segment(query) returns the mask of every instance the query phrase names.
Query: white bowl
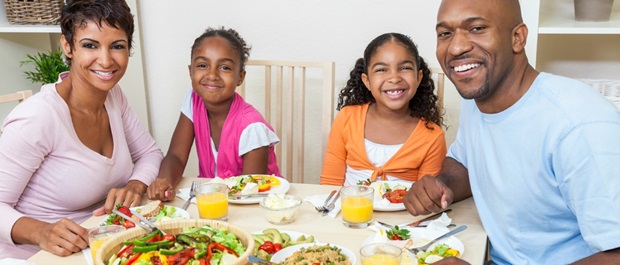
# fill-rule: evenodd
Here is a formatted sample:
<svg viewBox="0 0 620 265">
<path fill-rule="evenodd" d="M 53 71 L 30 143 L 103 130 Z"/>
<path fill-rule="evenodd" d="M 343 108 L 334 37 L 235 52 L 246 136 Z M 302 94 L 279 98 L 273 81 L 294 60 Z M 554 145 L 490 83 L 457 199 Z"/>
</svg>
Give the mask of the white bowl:
<svg viewBox="0 0 620 265">
<path fill-rule="evenodd" d="M 263 210 L 266 218 L 270 223 L 279 225 L 283 224 L 287 224 L 293 222 L 297 216 L 300 207 L 302 203 L 302 199 L 296 196 L 291 195 L 277 194 L 271 194 L 267 197 L 263 198 L 260 202 L 260 206 Z M 273 204 L 274 200 L 281 200 L 284 202 Z"/>
</svg>

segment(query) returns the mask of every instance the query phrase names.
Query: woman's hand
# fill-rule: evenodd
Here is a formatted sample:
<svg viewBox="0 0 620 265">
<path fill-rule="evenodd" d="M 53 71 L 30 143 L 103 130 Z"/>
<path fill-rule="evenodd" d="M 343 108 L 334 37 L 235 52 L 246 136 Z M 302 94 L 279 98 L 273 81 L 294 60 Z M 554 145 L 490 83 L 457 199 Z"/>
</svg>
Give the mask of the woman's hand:
<svg viewBox="0 0 620 265">
<path fill-rule="evenodd" d="M 88 247 L 88 230 L 82 227 L 70 219 L 64 218 L 63 219 L 55 223 L 43 225 L 38 233 L 38 238 L 37 240 L 39 247 L 56 255 L 61 256 L 67 256 L 80 251 Z"/>
<path fill-rule="evenodd" d="M 88 231 L 70 219 L 65 218 L 55 223 L 48 223 L 28 217 L 22 217 L 16 221 L 11 231 L 11 237 L 16 244 L 27 244 L 36 245 L 49 252 L 59 256 L 67 256 L 80 251 L 88 246 Z"/>
<path fill-rule="evenodd" d="M 168 201 L 173 200 L 176 194 L 174 187 L 175 186 L 169 178 L 158 178 L 148 187 L 147 192 L 147 198 L 151 200 L 157 199 L 163 201 Z"/>
<path fill-rule="evenodd" d="M 108 193 L 104 206 L 94 211 L 92 215 L 98 216 L 111 213 L 117 204 L 121 204 L 128 207 L 135 207 L 140 205 L 143 196 L 147 187 L 146 185 L 140 181 L 134 180 L 130 180 L 124 187 L 120 188 L 112 188 Z"/>
</svg>

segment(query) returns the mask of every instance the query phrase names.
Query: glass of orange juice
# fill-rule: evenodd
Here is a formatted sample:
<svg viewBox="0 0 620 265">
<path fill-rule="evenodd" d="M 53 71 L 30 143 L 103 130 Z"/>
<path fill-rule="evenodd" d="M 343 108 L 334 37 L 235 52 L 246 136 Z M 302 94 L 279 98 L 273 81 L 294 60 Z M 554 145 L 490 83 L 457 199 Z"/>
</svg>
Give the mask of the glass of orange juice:
<svg viewBox="0 0 620 265">
<path fill-rule="evenodd" d="M 363 228 L 368 227 L 371 222 L 373 214 L 373 206 L 374 190 L 372 187 L 361 185 L 353 185 L 351 186 L 343 187 L 341 190 L 341 199 L 342 217 L 344 225 L 350 228 Z"/>
<path fill-rule="evenodd" d="M 221 183 L 207 183 L 198 187 L 196 191 L 196 199 L 200 218 L 205 219 L 221 220 L 226 221 L 228 218 L 228 185 Z"/>
<path fill-rule="evenodd" d="M 362 265 L 382 264 L 383 265 L 400 265 L 402 257 L 402 250 L 397 246 L 386 243 L 374 243 L 363 246 L 360 250 Z"/>
<path fill-rule="evenodd" d="M 124 226 L 118 225 L 108 225 L 104 226 L 100 226 L 89 229 L 88 234 L 90 250 L 92 256 L 93 264 L 96 264 L 96 255 L 98 250 L 101 246 L 106 241 L 115 235 L 126 230 Z"/>
</svg>

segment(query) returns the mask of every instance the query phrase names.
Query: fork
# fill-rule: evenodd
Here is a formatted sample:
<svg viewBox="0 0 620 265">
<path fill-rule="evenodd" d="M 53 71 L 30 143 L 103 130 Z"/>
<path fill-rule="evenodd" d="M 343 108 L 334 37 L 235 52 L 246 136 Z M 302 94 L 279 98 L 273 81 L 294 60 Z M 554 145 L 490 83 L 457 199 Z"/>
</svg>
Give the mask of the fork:
<svg viewBox="0 0 620 265">
<path fill-rule="evenodd" d="M 461 225 L 453 230 L 432 240 L 426 244 L 420 247 L 412 248 L 411 249 L 407 248 L 408 251 L 415 255 L 419 252 L 422 251 L 426 252 L 428 248 L 437 241 L 447 237 L 451 236 L 464 230 L 467 229 L 467 225 Z"/>
<path fill-rule="evenodd" d="M 321 206 L 315 206 L 315 208 L 318 212 L 322 212 L 325 211 L 328 205 L 329 201 L 337 191 L 336 190 L 332 190 L 328 197 L 326 199 L 323 205 Z"/>
<path fill-rule="evenodd" d="M 186 211 L 188 207 L 193 197 L 194 198 L 196 195 L 196 188 L 200 185 L 200 181 L 198 180 L 194 180 L 191 185 L 188 199 L 185 203 L 182 208 Z"/>
</svg>

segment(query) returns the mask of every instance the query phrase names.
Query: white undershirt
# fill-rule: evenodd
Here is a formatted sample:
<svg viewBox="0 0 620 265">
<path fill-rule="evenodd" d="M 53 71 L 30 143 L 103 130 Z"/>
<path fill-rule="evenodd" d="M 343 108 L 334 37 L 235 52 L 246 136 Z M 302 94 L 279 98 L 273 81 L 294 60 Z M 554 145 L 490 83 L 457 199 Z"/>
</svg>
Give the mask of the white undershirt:
<svg viewBox="0 0 620 265">
<path fill-rule="evenodd" d="M 384 165 L 387 161 L 393 157 L 404 144 L 388 145 L 375 143 L 367 139 L 364 139 L 365 144 L 366 154 L 368 158 L 370 163 L 376 167 L 380 167 Z M 358 181 L 369 179 L 373 172 L 373 170 L 367 170 L 369 169 L 358 170 L 354 169 L 347 165 L 345 181 L 344 186 L 356 185 Z M 408 183 L 413 183 L 413 182 L 400 179 L 393 176 L 387 175 L 387 179 L 391 181 L 396 181 Z"/>
</svg>

